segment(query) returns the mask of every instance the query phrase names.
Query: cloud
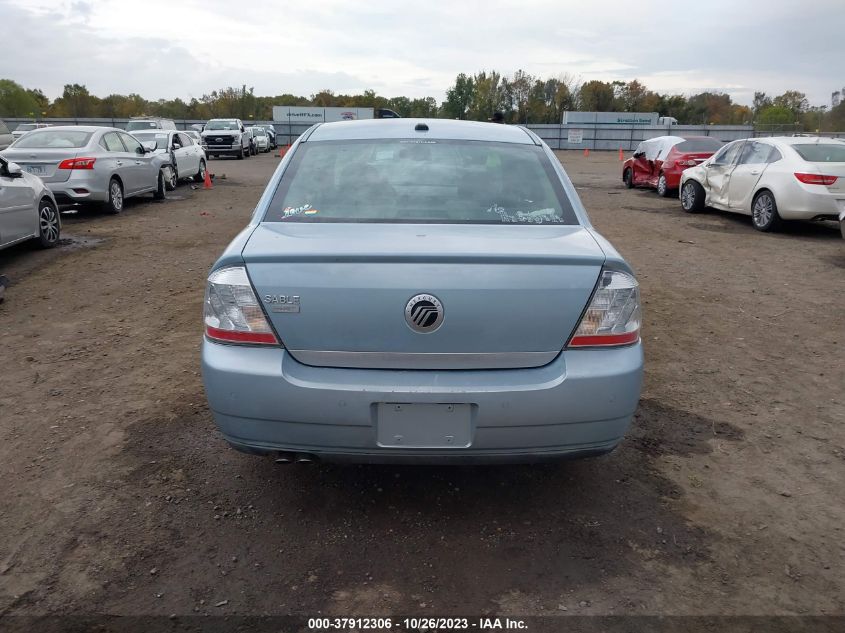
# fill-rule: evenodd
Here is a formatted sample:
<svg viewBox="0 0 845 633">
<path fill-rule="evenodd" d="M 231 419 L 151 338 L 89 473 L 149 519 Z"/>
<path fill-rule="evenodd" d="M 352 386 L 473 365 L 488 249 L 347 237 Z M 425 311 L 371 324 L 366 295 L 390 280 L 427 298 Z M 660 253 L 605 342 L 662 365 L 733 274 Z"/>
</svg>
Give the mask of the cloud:
<svg viewBox="0 0 845 633">
<path fill-rule="evenodd" d="M 845 21 L 845 4 L 838 0 L 816 0 L 798 10 L 761 1 L 710 0 L 705 10 L 650 0 L 574 4 L 550 0 L 524 0 L 520 2 L 432 0 L 422 5 L 383 0 L 352 3 L 345 0 L 323 0 L 313 3 L 279 3 L 274 0 L 254 0 L 248 4 L 215 0 L 0 0 L 0 15 L 15 27 L 4 32 L 4 54 L 0 59 L 0 77 L 8 77 L 57 97 L 65 83 L 85 83 L 95 95 L 137 92 L 148 98 L 197 97 L 228 84 L 254 86 L 257 94 L 311 94 L 326 87 L 340 93 L 373 89 L 383 95 L 432 96 L 441 99 L 457 73 L 494 69 L 507 74 L 519 69 L 545 77 L 567 74 L 583 80 L 639 79 L 652 89 L 680 94 L 719 89 L 748 104 L 757 89 L 777 94 L 789 89 L 805 91 L 812 103 L 827 103 L 830 93 L 845 82 L 833 60 L 845 58 L 845 45 L 837 30 Z"/>
</svg>

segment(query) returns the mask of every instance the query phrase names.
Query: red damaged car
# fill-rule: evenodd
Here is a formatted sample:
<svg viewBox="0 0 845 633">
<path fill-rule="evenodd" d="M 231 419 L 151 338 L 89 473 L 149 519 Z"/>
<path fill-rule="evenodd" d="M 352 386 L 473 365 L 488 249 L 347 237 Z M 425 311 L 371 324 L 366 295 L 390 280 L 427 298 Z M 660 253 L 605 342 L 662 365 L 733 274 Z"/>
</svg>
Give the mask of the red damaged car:
<svg viewBox="0 0 845 633">
<path fill-rule="evenodd" d="M 623 181 L 628 188 L 639 187 L 656 188 L 659 195 L 668 196 L 678 190 L 681 174 L 685 169 L 699 164 L 711 156 L 723 146 L 722 142 L 712 137 L 696 136 L 687 137 L 669 136 L 663 136 L 641 141 L 632 157 L 623 162 Z"/>
</svg>

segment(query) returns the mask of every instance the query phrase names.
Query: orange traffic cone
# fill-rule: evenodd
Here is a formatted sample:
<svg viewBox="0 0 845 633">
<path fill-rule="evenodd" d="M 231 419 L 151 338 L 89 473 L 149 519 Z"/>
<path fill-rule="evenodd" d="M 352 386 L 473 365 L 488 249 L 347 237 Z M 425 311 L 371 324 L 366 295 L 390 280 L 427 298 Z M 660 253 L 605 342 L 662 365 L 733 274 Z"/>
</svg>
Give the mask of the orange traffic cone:
<svg viewBox="0 0 845 633">
<path fill-rule="evenodd" d="M 280 158 L 284 157 L 287 152 L 290 148 L 290 144 L 288 144 L 288 145 L 280 147 L 279 155 L 279 159 Z"/>
<path fill-rule="evenodd" d="M 622 147 L 620 145 L 619 152 L 619 161 L 624 161 L 624 155 Z"/>
<path fill-rule="evenodd" d="M 205 189 L 209 189 L 213 188 L 211 177 L 209 172 L 207 168 L 205 172 L 204 183 L 203 188 Z"/>
<path fill-rule="evenodd" d="M 589 148 L 585 147 L 584 150 L 584 155 L 585 157 L 589 157 Z"/>
</svg>

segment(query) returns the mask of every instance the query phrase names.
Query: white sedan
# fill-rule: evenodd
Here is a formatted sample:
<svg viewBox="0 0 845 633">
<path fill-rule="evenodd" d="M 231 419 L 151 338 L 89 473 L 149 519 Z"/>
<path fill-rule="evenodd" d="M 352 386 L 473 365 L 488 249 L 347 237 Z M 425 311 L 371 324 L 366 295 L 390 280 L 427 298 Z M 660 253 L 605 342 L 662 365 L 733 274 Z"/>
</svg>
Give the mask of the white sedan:
<svg viewBox="0 0 845 633">
<path fill-rule="evenodd" d="M 168 190 L 175 190 L 179 179 L 193 178 L 195 182 L 201 182 L 205 179 L 206 167 L 206 155 L 202 147 L 194 142 L 190 136 L 179 130 L 153 130 L 133 131 L 132 135 L 142 143 L 155 143 L 154 153 L 158 154 L 169 155 L 169 163 L 176 168 L 169 170 L 166 185 Z"/>
<path fill-rule="evenodd" d="M 28 240 L 35 239 L 41 247 L 48 248 L 55 246 L 59 241 L 61 226 L 61 220 L 54 196 L 39 178 L 25 172 L 16 164 L 0 156 L 0 249 Z"/>
<path fill-rule="evenodd" d="M 697 212 L 709 207 L 750 215 L 754 227 L 762 232 L 776 230 L 784 220 L 838 220 L 845 208 L 845 143 L 835 139 L 796 137 L 774 137 L 737 140 L 727 145 L 702 164 L 685 170 L 682 175 L 679 195 L 683 209 L 688 212 Z"/>
</svg>

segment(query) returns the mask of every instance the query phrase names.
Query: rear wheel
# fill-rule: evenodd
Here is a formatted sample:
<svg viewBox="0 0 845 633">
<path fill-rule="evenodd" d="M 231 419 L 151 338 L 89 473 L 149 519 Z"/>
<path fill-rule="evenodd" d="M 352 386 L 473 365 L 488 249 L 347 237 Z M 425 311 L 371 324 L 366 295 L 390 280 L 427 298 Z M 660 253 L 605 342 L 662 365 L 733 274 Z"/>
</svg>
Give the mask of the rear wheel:
<svg viewBox="0 0 845 633">
<path fill-rule="evenodd" d="M 624 170 L 623 177 L 624 183 L 627 189 L 633 188 L 633 181 L 632 170 L 629 168 Z"/>
<path fill-rule="evenodd" d="M 39 231 L 38 242 L 41 248 L 52 248 L 58 243 L 60 234 L 60 220 L 58 210 L 51 200 L 46 198 L 39 204 Z"/>
<path fill-rule="evenodd" d="M 702 186 L 696 181 L 690 180 L 683 184 L 681 192 L 681 204 L 683 209 L 689 213 L 696 213 L 702 211 L 704 208 L 705 193 Z"/>
<path fill-rule="evenodd" d="M 661 173 L 659 176 L 657 184 L 657 193 L 662 197 L 668 197 L 670 194 L 670 192 L 665 174 Z"/>
<path fill-rule="evenodd" d="M 119 214 L 123 210 L 124 202 L 124 193 L 122 185 L 117 178 L 113 177 L 109 182 L 108 195 L 108 200 L 106 203 L 105 208 L 108 213 L 115 214 Z"/>
<path fill-rule="evenodd" d="M 206 164 L 205 160 L 200 159 L 199 169 L 197 173 L 194 177 L 194 182 L 203 182 L 205 178 L 206 172 Z"/>
<path fill-rule="evenodd" d="M 768 191 L 762 191 L 756 195 L 752 204 L 752 222 L 755 229 L 764 232 L 769 232 L 778 230 L 781 226 L 783 222 L 779 215 L 774 197 L 772 193 Z"/>
</svg>

